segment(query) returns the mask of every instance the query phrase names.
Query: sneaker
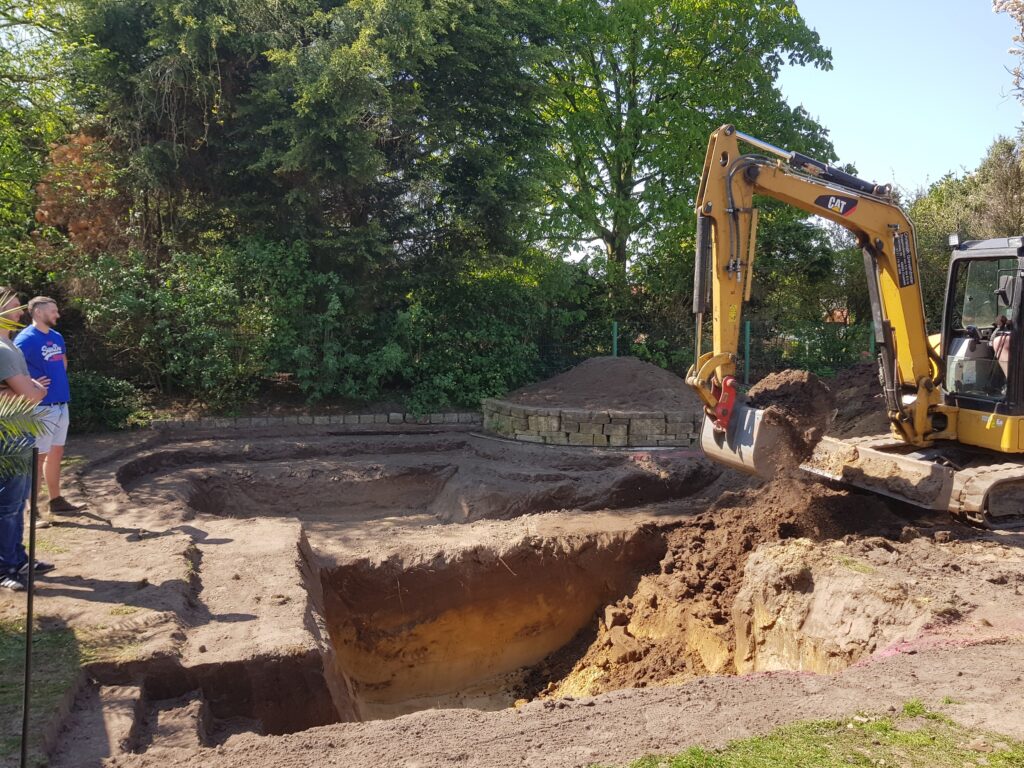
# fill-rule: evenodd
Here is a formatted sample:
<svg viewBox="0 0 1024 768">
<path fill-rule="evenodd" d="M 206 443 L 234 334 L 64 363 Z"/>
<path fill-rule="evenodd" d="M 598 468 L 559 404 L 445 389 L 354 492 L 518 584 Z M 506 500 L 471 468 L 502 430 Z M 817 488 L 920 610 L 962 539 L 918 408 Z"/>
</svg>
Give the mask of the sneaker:
<svg viewBox="0 0 1024 768">
<path fill-rule="evenodd" d="M 5 574 L 0 580 L 0 588 L 6 589 L 12 591 L 23 591 L 27 588 L 25 584 L 17 574 Z"/>
<path fill-rule="evenodd" d="M 44 561 L 36 560 L 34 571 L 36 574 L 48 572 L 54 569 L 56 565 Z M 29 564 L 26 562 L 18 571 L 18 576 L 23 577 L 27 577 L 29 569 Z"/>
<path fill-rule="evenodd" d="M 49 501 L 49 512 L 56 514 L 73 514 L 81 511 L 82 508 L 69 502 L 63 496 L 59 496 Z"/>
</svg>

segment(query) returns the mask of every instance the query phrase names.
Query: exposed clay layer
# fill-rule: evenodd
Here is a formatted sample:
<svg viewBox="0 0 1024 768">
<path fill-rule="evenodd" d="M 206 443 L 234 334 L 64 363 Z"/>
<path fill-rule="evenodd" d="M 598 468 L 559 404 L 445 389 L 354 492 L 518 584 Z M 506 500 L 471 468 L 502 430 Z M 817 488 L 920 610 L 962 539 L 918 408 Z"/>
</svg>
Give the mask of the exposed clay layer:
<svg viewBox="0 0 1024 768">
<path fill-rule="evenodd" d="M 632 590 L 643 573 L 653 569 L 664 554 L 665 540 L 656 528 L 647 526 L 623 536 L 597 535 L 527 541 L 500 551 L 482 548 L 466 551 L 450 562 L 442 558 L 409 568 L 394 560 L 375 566 L 365 562 L 312 572 L 318 583 L 311 589 L 328 631 L 334 676 L 331 687 L 341 712 L 351 708 L 357 719 L 376 719 L 434 707 L 469 706 L 480 709 L 498 709 L 511 705 L 519 688 L 517 673 L 566 644 L 607 601 Z"/>
</svg>

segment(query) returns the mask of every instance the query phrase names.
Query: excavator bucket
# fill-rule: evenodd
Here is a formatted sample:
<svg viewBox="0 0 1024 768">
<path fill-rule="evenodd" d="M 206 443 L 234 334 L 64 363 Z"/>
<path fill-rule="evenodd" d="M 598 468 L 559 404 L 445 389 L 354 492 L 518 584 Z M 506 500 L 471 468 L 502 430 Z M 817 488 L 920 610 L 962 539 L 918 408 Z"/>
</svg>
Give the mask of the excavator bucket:
<svg viewBox="0 0 1024 768">
<path fill-rule="evenodd" d="M 716 430 L 711 419 L 705 415 L 702 428 L 700 442 L 702 450 L 708 458 L 731 468 L 766 479 L 777 476 L 779 472 L 795 468 L 799 462 L 793 454 L 791 439 L 785 428 L 764 418 L 765 411 L 738 402 L 734 408 L 727 428 L 724 432 Z"/>
</svg>

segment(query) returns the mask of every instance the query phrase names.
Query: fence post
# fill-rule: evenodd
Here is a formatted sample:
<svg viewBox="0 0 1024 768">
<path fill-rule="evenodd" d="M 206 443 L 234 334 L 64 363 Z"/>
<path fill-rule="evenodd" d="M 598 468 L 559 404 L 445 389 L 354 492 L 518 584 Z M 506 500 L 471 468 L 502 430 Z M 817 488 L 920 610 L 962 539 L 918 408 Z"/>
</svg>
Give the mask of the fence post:
<svg viewBox="0 0 1024 768">
<path fill-rule="evenodd" d="M 873 326 L 869 326 L 869 358 L 874 360 L 876 355 L 875 348 L 876 341 Z"/>
<path fill-rule="evenodd" d="M 749 385 L 750 373 L 750 358 L 751 322 L 749 319 L 744 321 L 744 367 L 743 382 L 745 386 Z"/>
<path fill-rule="evenodd" d="M 618 357 L 618 325 L 617 321 L 613 320 L 612 323 L 612 357 Z"/>
</svg>

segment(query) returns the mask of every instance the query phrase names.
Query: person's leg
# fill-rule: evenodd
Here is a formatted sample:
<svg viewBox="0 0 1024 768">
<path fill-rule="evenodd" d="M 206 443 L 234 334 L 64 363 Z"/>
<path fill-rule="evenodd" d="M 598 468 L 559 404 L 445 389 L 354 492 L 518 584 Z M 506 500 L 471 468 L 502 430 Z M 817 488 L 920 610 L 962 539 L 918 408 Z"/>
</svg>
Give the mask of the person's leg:
<svg viewBox="0 0 1024 768">
<path fill-rule="evenodd" d="M 47 405 L 36 407 L 36 414 L 42 426 L 42 434 L 35 438 L 35 446 L 38 451 L 38 464 L 36 478 L 37 482 L 36 489 L 38 494 L 44 475 L 44 469 L 47 457 L 54 441 L 54 436 L 59 426 L 58 422 L 59 414 L 55 407 Z"/>
<path fill-rule="evenodd" d="M 47 485 L 48 497 L 52 500 L 61 497 L 61 483 L 60 478 L 61 464 L 64 453 L 64 445 L 52 445 L 49 452 L 47 453 L 45 462 L 41 468 Z"/>
<path fill-rule="evenodd" d="M 31 475 L 21 475 L 16 477 L 0 480 L 0 582 L 9 589 L 18 589 L 18 573 L 28 561 L 27 554 L 23 546 L 24 524 L 23 510 L 31 482 Z"/>
<path fill-rule="evenodd" d="M 38 496 L 41 489 L 41 484 L 44 477 L 46 459 L 50 452 L 39 452 L 37 456 L 36 490 Z"/>
<path fill-rule="evenodd" d="M 79 512 L 80 508 L 64 499 L 61 494 L 60 479 L 61 466 L 69 423 L 69 411 L 67 405 L 54 406 L 53 430 L 49 437 L 49 451 L 45 469 L 45 474 L 49 496 L 49 509 L 50 513 L 67 514 Z"/>
</svg>

